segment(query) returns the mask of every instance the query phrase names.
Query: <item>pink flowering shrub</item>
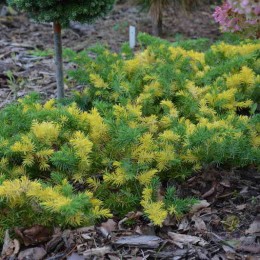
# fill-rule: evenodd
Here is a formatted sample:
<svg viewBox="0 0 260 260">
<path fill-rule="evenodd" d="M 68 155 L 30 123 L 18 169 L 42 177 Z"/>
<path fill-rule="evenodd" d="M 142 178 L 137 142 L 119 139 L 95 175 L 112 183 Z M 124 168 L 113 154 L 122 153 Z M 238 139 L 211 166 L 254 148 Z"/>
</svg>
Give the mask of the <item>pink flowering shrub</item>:
<svg viewBox="0 0 260 260">
<path fill-rule="evenodd" d="M 222 6 L 217 6 L 213 15 L 215 19 L 215 21 L 219 23 L 223 32 L 235 32 L 242 33 L 246 36 L 250 37 L 259 38 L 260 8 L 260 4 L 258 0 L 226 0 Z"/>
<path fill-rule="evenodd" d="M 227 0 L 227 1 L 232 7 L 234 11 L 235 12 L 239 14 L 244 15 L 248 18 L 252 18 L 256 17 L 260 15 L 260 4 L 259 0 L 240 0 L 236 1 L 232 0 Z"/>
</svg>

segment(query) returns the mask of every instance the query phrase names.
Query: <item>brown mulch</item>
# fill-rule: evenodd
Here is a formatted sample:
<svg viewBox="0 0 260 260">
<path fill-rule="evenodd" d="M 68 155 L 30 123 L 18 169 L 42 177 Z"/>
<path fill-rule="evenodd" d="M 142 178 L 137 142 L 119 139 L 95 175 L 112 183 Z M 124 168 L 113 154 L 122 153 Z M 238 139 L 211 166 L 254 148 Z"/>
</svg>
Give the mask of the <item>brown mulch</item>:
<svg viewBox="0 0 260 260">
<path fill-rule="evenodd" d="M 62 230 L 58 228 L 51 230 L 40 225 L 25 229 L 21 228 L 15 230 L 17 239 L 13 240 L 6 234 L 5 243 L 1 259 L 46 259 L 50 260 L 65 259 L 73 260 L 88 259 L 169 259 L 212 259 L 217 260 L 232 259 L 260 259 L 260 173 L 255 167 L 244 169 L 235 169 L 228 171 L 220 169 L 209 168 L 194 176 L 184 183 L 175 184 L 180 196 L 189 196 L 193 195 L 199 199 L 198 203 L 185 215 L 181 219 L 167 218 L 162 227 L 156 227 L 149 223 L 142 212 L 130 212 L 122 219 L 110 219 L 96 226 L 83 227 L 75 230 Z"/>
</svg>

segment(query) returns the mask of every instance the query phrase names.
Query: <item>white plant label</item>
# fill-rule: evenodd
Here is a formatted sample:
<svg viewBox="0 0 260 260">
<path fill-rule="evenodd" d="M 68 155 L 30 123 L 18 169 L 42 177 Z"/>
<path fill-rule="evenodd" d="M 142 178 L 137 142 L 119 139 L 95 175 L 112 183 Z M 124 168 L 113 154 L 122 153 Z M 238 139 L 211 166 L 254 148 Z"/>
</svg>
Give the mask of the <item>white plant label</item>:
<svg viewBox="0 0 260 260">
<path fill-rule="evenodd" d="M 130 48 L 134 49 L 133 48 L 135 47 L 136 43 L 136 28 L 134 26 L 130 26 L 129 29 L 129 40 Z"/>
</svg>

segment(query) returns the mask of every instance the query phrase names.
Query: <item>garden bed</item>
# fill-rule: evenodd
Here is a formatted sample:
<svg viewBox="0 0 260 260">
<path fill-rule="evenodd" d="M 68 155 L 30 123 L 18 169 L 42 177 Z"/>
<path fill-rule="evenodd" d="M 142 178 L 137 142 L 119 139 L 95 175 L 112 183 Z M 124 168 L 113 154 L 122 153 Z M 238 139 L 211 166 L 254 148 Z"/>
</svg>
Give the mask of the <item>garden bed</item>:
<svg viewBox="0 0 260 260">
<path fill-rule="evenodd" d="M 55 101 L 55 83 L 51 31 L 51 25 L 30 23 L 27 17 L 20 15 L 3 18 L 0 28 L 4 36 L 0 43 L 0 91 L 1 95 L 0 166 L 0 232 L 3 246 L 0 259 L 113 259 L 258 259 L 260 252 L 259 236 L 260 232 L 259 112 L 257 105 L 259 98 L 259 41 L 238 41 L 211 45 L 218 36 L 216 26 L 212 25 L 206 30 L 205 17 L 211 17 L 210 9 L 198 9 L 191 23 L 182 17 L 177 27 L 172 26 L 174 10 L 168 10 L 165 18 L 166 39 L 179 38 L 175 43 L 139 34 L 139 44 L 134 52 L 122 43 L 128 39 L 127 26 L 133 24 L 143 31 L 151 31 L 149 20 L 125 2 L 116 6 L 111 15 L 90 26 L 74 25 L 63 33 L 64 45 L 75 50 L 66 49 L 64 53 L 66 73 L 66 100 Z M 177 30 L 188 37 L 206 36 L 211 38 L 182 41 L 176 34 Z M 96 46 L 82 52 L 77 52 L 98 41 L 110 47 Z M 40 94 L 41 98 L 34 94 L 25 96 L 34 89 Z"/>
</svg>

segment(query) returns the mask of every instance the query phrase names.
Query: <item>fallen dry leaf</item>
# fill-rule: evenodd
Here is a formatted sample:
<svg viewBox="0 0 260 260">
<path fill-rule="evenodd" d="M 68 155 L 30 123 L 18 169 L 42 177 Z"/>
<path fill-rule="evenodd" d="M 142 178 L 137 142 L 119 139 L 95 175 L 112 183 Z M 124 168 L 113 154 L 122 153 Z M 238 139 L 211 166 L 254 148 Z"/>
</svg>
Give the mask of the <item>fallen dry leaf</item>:
<svg viewBox="0 0 260 260">
<path fill-rule="evenodd" d="M 244 210 L 247 206 L 246 204 L 240 204 L 242 205 L 238 205 L 237 204 L 236 209 L 240 211 Z"/>
<path fill-rule="evenodd" d="M 245 234 L 252 234 L 260 232 L 260 216 L 257 216 L 256 218 L 250 226 L 249 229 L 248 228 L 245 232 Z"/>
<path fill-rule="evenodd" d="M 184 231 L 188 231 L 190 229 L 190 225 L 188 220 L 185 216 L 181 221 L 181 222 L 178 227 L 178 230 L 184 232 Z"/>
<path fill-rule="evenodd" d="M 107 229 L 101 226 L 102 227 L 98 227 L 97 229 L 100 233 L 105 239 L 111 239 L 111 235 L 110 234 L 107 230 Z"/>
<path fill-rule="evenodd" d="M 17 239 L 11 240 L 9 234 L 9 230 L 6 230 L 5 233 L 4 242 L 1 254 L 1 258 L 5 259 L 8 258 L 14 258 L 18 253 L 20 249 L 20 244 L 18 240 Z"/>
<path fill-rule="evenodd" d="M 203 200 L 199 201 L 195 204 L 193 205 L 190 211 L 191 214 L 193 214 L 198 211 L 204 208 L 206 208 L 210 205 L 206 200 Z"/>
<path fill-rule="evenodd" d="M 18 256 L 18 260 L 26 260 L 28 259 L 39 260 L 43 259 L 46 254 L 47 254 L 45 250 L 41 247 L 34 247 L 36 248 L 32 248 L 26 249 L 20 252 Z"/>
<path fill-rule="evenodd" d="M 101 226 L 106 229 L 108 233 L 110 233 L 117 230 L 117 223 L 112 219 L 108 219 L 107 221 L 102 223 Z"/>
<path fill-rule="evenodd" d="M 194 222 L 194 226 L 198 232 L 203 233 L 207 231 L 207 228 L 205 223 L 202 218 L 194 216 L 193 215 L 192 219 L 195 223 Z"/>
<path fill-rule="evenodd" d="M 89 227 L 84 227 L 76 229 L 75 232 L 80 233 L 86 233 L 95 231 L 95 227 L 93 226 L 87 226 Z"/>
<path fill-rule="evenodd" d="M 176 222 L 176 218 L 173 216 L 169 214 L 168 214 L 166 218 L 163 222 L 163 226 L 175 226 L 177 221 Z"/>
<path fill-rule="evenodd" d="M 92 240 L 93 238 L 87 234 L 81 234 L 81 237 L 85 240 Z"/>
<path fill-rule="evenodd" d="M 34 245 L 43 242 L 49 241 L 53 233 L 51 229 L 41 225 L 36 225 L 32 227 L 27 229 L 17 228 L 15 228 L 15 232 L 22 240 L 25 245 L 25 246 Z"/>
<path fill-rule="evenodd" d="M 239 194 L 243 195 L 248 193 L 248 187 L 246 186 L 244 187 L 243 188 L 239 193 Z"/>
<path fill-rule="evenodd" d="M 210 221 L 210 224 L 213 226 L 217 227 L 221 222 L 221 218 L 216 214 L 212 214 Z"/>
<path fill-rule="evenodd" d="M 144 235 L 153 235 L 151 236 L 155 235 L 155 229 L 154 225 L 149 224 L 147 225 L 140 225 L 136 227 L 135 231 L 137 234 Z"/>
<path fill-rule="evenodd" d="M 143 233 L 140 226 L 137 226 L 134 231 L 135 231 L 136 234 L 142 235 Z"/>
<path fill-rule="evenodd" d="M 135 212 L 131 212 L 127 213 L 126 217 L 129 219 L 139 219 L 142 215 L 143 217 L 143 213 L 139 211 Z"/>
<path fill-rule="evenodd" d="M 211 189 L 206 192 L 202 195 L 202 198 L 206 198 L 212 195 L 212 193 L 213 195 L 216 190 L 216 184 L 214 184 Z"/>
<path fill-rule="evenodd" d="M 224 179 L 224 180 L 220 182 L 221 185 L 227 188 L 230 188 L 231 187 L 230 182 L 228 179 Z"/>
<path fill-rule="evenodd" d="M 199 237 L 188 235 L 175 233 L 173 232 L 168 232 L 168 234 L 173 241 L 173 243 L 177 245 L 181 248 L 183 248 L 184 245 L 186 245 L 190 244 L 203 246 L 203 247 L 207 245 L 208 243 L 203 239 Z"/>
</svg>

